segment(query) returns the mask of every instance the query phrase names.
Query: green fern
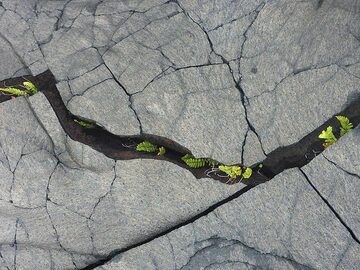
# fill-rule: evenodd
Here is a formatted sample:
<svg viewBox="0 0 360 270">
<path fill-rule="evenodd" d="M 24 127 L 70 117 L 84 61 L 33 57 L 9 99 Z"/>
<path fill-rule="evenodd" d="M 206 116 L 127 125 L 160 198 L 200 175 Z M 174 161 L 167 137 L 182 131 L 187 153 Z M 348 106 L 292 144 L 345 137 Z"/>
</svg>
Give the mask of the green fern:
<svg viewBox="0 0 360 270">
<path fill-rule="evenodd" d="M 194 168 L 198 168 L 206 166 L 204 165 L 214 166 L 219 164 L 218 162 L 212 159 L 208 158 L 196 158 L 192 155 L 191 154 L 187 154 L 181 158 L 189 167 Z"/>
<path fill-rule="evenodd" d="M 221 171 L 225 173 L 232 179 L 236 179 L 237 177 L 242 175 L 242 171 L 240 167 L 238 166 L 231 166 L 221 165 L 217 168 Z"/>
<path fill-rule="evenodd" d="M 74 122 L 78 123 L 81 126 L 88 129 L 95 128 L 95 125 L 92 123 L 79 119 L 74 119 Z"/>
<path fill-rule="evenodd" d="M 353 126 L 353 124 L 351 123 L 347 117 L 343 116 L 336 116 L 336 117 L 340 123 L 341 127 L 340 128 L 340 135 L 341 137 L 345 135 L 348 132 L 352 130 Z"/>
<path fill-rule="evenodd" d="M 337 141 L 337 139 L 333 133 L 333 130 L 331 126 L 330 126 L 328 127 L 327 127 L 326 131 L 323 130 L 319 137 L 320 138 L 325 140 L 325 143 L 323 143 L 324 148 L 326 148 L 328 147 Z"/>
<path fill-rule="evenodd" d="M 136 150 L 138 151 L 147 152 L 156 152 L 158 148 L 157 146 L 148 141 L 144 141 L 142 142 L 136 146 Z"/>
<path fill-rule="evenodd" d="M 23 96 L 27 97 L 30 95 L 27 92 L 16 88 L 10 87 L 6 87 L 8 88 L 0 88 L 0 91 L 7 93 L 11 95 L 19 96 Z"/>
<path fill-rule="evenodd" d="M 158 153 L 157 154 L 157 155 L 161 155 L 165 154 L 166 150 L 165 147 L 161 146 L 159 149 Z"/>
<path fill-rule="evenodd" d="M 243 178 L 246 179 L 250 178 L 252 174 L 252 169 L 250 168 L 245 168 L 243 175 Z"/>
<path fill-rule="evenodd" d="M 23 83 L 23 84 L 26 90 L 31 94 L 32 94 L 32 95 L 37 93 L 38 91 L 38 90 L 34 84 L 28 81 L 24 82 Z"/>
</svg>

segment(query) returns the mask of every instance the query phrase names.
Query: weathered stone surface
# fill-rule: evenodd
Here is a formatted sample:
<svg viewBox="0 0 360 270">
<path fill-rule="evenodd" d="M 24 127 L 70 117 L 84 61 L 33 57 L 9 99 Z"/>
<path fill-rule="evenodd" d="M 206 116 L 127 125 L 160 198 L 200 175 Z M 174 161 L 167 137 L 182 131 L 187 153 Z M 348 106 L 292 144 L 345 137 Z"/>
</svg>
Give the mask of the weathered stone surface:
<svg viewBox="0 0 360 270">
<path fill-rule="evenodd" d="M 202 157 L 211 157 L 225 163 L 235 163 L 240 161 L 243 141 L 248 128 L 245 118 L 244 109 L 241 103 L 240 93 L 236 88 L 229 69 L 225 64 L 195 68 L 188 68 L 179 70 L 166 75 L 150 84 L 143 92 L 133 95 L 134 107 L 138 114 L 144 132 L 165 136 L 174 140 L 192 150 L 195 156 Z"/>
<path fill-rule="evenodd" d="M 23 97 L 0 105 L 0 125 L 6 127 L 0 131 L 0 171 L 3 183 L 0 190 L 1 245 L 0 252 L 3 265 L 10 268 L 15 267 L 14 255 L 20 269 L 31 269 L 25 267 L 36 267 L 36 269 L 49 269 L 49 265 L 58 265 L 60 260 L 62 269 L 72 269 L 75 264 L 79 269 L 93 262 L 100 256 L 104 256 L 116 248 L 129 246 L 135 242 L 143 240 L 197 214 L 213 204 L 237 191 L 241 186 L 225 186 L 219 182 L 202 179 L 198 180 L 189 172 L 171 163 L 151 160 L 114 161 L 90 148 L 72 140 L 66 136 L 63 143 L 63 135 L 56 118 L 44 96 L 40 93 L 30 98 L 29 102 Z M 31 261 L 31 256 L 42 259 Z M 20 118 L 14 118 L 15 112 Z M 68 159 L 63 158 L 66 153 Z"/>
<path fill-rule="evenodd" d="M 27 74 L 35 75 L 49 68 L 54 73 L 61 96 L 72 113 L 91 119 L 115 134 L 153 133 L 173 139 L 185 146 L 197 156 L 207 156 L 226 163 L 243 162 L 248 165 L 259 162 L 272 150 L 297 141 L 340 110 L 360 93 L 359 1 L 350 0 L 316 1 L 180 0 L 85 1 L 73 0 L 47 1 L 25 0 L 2 0 L 0 4 L 0 80 Z M 65 134 L 46 98 L 40 93 L 28 99 L 20 98 L 0 104 L 0 269 L 73 269 L 85 267 L 113 251 L 133 245 L 185 221 L 242 188 L 241 184 L 230 187 L 211 180 L 197 180 L 188 172 L 173 164 L 151 160 L 115 161 L 87 146 L 73 140 Z M 244 269 L 359 269 L 359 246 L 299 171 L 291 170 L 262 186 L 256 188 L 189 225 L 120 255 L 102 269 Z M 309 180 L 359 239 L 359 132 L 349 134 L 303 169 Z"/>
<path fill-rule="evenodd" d="M 342 109 L 352 94 L 359 93 L 360 79 L 352 76 L 336 65 L 307 71 L 298 74 L 290 76 L 277 86 L 276 91 L 265 93 L 256 98 L 249 98 L 248 115 L 251 122 L 254 126 L 261 139 L 265 152 L 268 153 L 278 147 L 295 143 Z"/>
<path fill-rule="evenodd" d="M 314 184 L 317 189 L 332 206 L 345 222 L 352 230 L 359 240 L 360 236 L 360 197 L 359 199 L 360 188 L 360 128 L 357 129 L 343 137 L 334 146 L 327 150 L 315 160 L 303 168 L 303 169 L 310 181 Z"/>
<path fill-rule="evenodd" d="M 194 222 L 139 247 L 130 250 L 117 256 L 109 263 L 97 268 L 102 270 L 123 269 L 255 269 L 261 268 L 270 269 L 357 269 L 360 264 L 360 260 L 355 254 L 360 252 L 360 246 L 352 238 L 348 232 L 308 183 L 298 169 L 292 169 L 281 174 L 271 181 L 247 192 L 237 199 L 222 206 L 206 216 Z"/>
<path fill-rule="evenodd" d="M 341 109 L 346 102 L 349 96 L 359 92 L 359 79 L 356 75 L 359 67 L 355 64 L 359 61 L 359 43 L 358 34 L 359 22 L 357 14 L 359 7 L 354 1 L 329 1 L 322 1 L 321 7 L 314 1 L 303 2 L 299 1 L 270 1 L 262 8 L 252 26 L 249 30 L 240 61 L 241 85 L 249 101 L 248 107 L 249 119 L 261 138 L 266 154 L 280 146 L 291 144 L 300 139 Z M 350 74 L 349 68 L 357 70 Z"/>
<path fill-rule="evenodd" d="M 130 107 L 130 103 L 126 94 L 122 88 L 112 79 L 101 82 L 88 89 L 80 96 L 73 97 L 68 104 L 69 110 L 76 115 L 91 119 L 104 126 L 106 130 L 119 135 L 132 135 L 140 133 L 140 125 L 133 110 Z"/>
</svg>

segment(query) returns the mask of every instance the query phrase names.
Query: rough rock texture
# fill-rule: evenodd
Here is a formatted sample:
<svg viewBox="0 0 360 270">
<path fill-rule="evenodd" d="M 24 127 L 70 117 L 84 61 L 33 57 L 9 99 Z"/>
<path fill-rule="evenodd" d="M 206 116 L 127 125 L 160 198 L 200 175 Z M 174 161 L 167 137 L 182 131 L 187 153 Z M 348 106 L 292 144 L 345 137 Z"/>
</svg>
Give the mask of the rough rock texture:
<svg viewBox="0 0 360 270">
<path fill-rule="evenodd" d="M 240 162 L 249 165 L 262 161 L 268 153 L 279 147 L 296 142 L 343 108 L 351 100 L 360 96 L 360 5 L 358 0 L 293 1 L 281 0 L 209 0 L 151 0 L 147 1 L 77 0 L 44 1 L 38 0 L 2 0 L 0 6 L 0 80 L 29 74 L 34 76 L 49 68 L 55 76 L 60 93 L 69 110 L 76 115 L 91 119 L 115 134 L 128 135 L 151 133 L 171 138 L 191 150 L 195 155 L 211 157 L 226 163 Z M 73 269 L 85 267 L 114 251 L 134 245 L 187 220 L 242 188 L 241 184 L 230 187 L 211 180 L 197 180 L 187 171 L 173 164 L 151 160 L 115 161 L 89 147 L 71 139 L 64 131 L 43 94 L 39 93 L 27 99 L 21 98 L 0 103 L 0 269 Z M 344 225 L 359 239 L 359 131 L 355 130 L 300 171 L 287 171 L 270 182 L 245 194 L 195 222 L 122 254 L 102 268 L 107 269 L 252 269 L 260 268 L 283 269 L 359 269 L 359 246 Z"/>
<path fill-rule="evenodd" d="M 57 265 L 57 260 L 64 264 L 57 269 L 67 269 L 80 268 L 95 261 L 98 257 L 106 255 L 114 249 L 126 247 L 167 229 L 193 216 L 238 190 L 241 186 L 225 186 L 219 182 L 202 179 L 198 180 L 189 172 L 171 163 L 151 160 L 114 161 L 86 146 L 72 140 L 64 135 L 55 116 L 43 95 L 40 93 L 30 98 L 30 102 L 23 98 L 1 104 L 0 109 L 1 116 L 0 123 L 3 128 L 0 132 L 0 171 L 2 178 L 0 191 L 1 245 L 0 252 L 1 264 L 10 268 L 16 267 L 20 269 L 50 269 L 49 265 Z M 41 256 L 41 260 L 33 260 L 34 255 Z M 14 119 L 13 114 L 19 116 Z"/>
<path fill-rule="evenodd" d="M 337 213 L 341 216 L 344 221 L 352 230 L 358 239 L 360 239 L 360 197 L 359 199 L 360 190 L 360 128 L 358 128 L 344 137 L 331 148 L 326 151 L 318 158 L 303 168 L 303 170 L 309 179 L 326 200 L 332 205 Z"/>
<path fill-rule="evenodd" d="M 334 214 L 315 192 L 298 169 L 292 169 L 283 173 L 267 183 L 254 188 L 236 199 L 220 207 L 208 215 L 194 222 L 139 247 L 130 250 L 117 256 L 111 262 L 95 269 L 109 270 L 132 269 L 280 269 L 358 269 L 360 262 L 358 255 L 360 251 L 360 244 L 356 243 L 344 226 L 336 218 Z"/>
</svg>

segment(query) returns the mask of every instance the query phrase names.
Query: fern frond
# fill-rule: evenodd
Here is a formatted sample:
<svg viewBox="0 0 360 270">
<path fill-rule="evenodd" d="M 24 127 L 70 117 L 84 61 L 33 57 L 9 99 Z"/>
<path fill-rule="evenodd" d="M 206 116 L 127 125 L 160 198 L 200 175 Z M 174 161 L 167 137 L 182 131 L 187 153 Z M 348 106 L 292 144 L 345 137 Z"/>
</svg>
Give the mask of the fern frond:
<svg viewBox="0 0 360 270">
<path fill-rule="evenodd" d="M 336 116 L 337 120 L 339 121 L 341 126 L 340 129 L 340 137 L 344 136 L 345 134 L 353 129 L 353 125 L 347 117 L 343 116 Z"/>
<path fill-rule="evenodd" d="M 208 158 L 207 157 L 206 162 L 207 164 L 211 166 L 215 166 L 219 164 L 219 162 L 215 160 Z"/>
<path fill-rule="evenodd" d="M 92 129 L 90 128 L 95 128 L 95 125 L 92 123 L 79 119 L 74 119 L 74 122 L 78 123 L 81 126 L 85 128 Z"/>
<path fill-rule="evenodd" d="M 136 151 L 149 152 L 156 152 L 158 148 L 156 145 L 148 141 L 144 141 L 142 142 L 136 146 Z"/>
<path fill-rule="evenodd" d="M 202 158 L 196 158 L 192 155 L 191 154 L 187 154 L 181 158 L 189 167 L 194 168 L 198 168 L 202 167 L 206 165 L 206 159 Z"/>
<path fill-rule="evenodd" d="M 238 176 L 241 176 L 242 172 L 241 168 L 238 166 L 231 166 L 221 165 L 217 168 L 219 168 L 219 170 L 225 173 L 230 177 L 228 178 L 234 179 Z"/>
<path fill-rule="evenodd" d="M 181 158 L 189 167 L 194 168 L 198 168 L 206 166 L 204 165 L 214 166 L 219 164 L 217 161 L 210 158 L 196 158 L 192 155 L 191 154 L 187 154 Z"/>
<path fill-rule="evenodd" d="M 9 87 L 7 88 L 0 88 L 0 91 L 13 95 L 18 96 L 24 96 L 26 97 L 30 95 L 27 92 L 16 88 Z"/>
<path fill-rule="evenodd" d="M 325 141 L 324 145 L 323 143 L 324 148 L 326 148 L 331 145 L 337 141 L 337 139 L 333 133 L 333 130 L 331 126 L 328 126 L 325 132 L 323 129 L 322 133 L 319 136 L 320 139 L 324 139 Z"/>
<path fill-rule="evenodd" d="M 158 153 L 157 154 L 157 155 L 161 155 L 165 154 L 166 150 L 165 147 L 161 146 L 159 149 Z"/>
<path fill-rule="evenodd" d="M 245 168 L 243 175 L 243 178 L 246 179 L 250 178 L 252 174 L 252 169 L 250 168 Z"/>
<path fill-rule="evenodd" d="M 38 91 L 37 87 L 32 83 L 28 81 L 24 81 L 26 82 L 23 82 L 23 84 L 26 90 L 31 94 L 36 94 Z"/>
</svg>

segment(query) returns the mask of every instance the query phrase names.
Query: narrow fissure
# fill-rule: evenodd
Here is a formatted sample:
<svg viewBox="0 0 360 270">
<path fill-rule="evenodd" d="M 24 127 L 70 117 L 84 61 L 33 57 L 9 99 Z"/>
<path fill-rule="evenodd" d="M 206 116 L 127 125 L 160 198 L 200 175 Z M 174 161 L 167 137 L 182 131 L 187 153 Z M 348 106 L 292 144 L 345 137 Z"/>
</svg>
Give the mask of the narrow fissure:
<svg viewBox="0 0 360 270">
<path fill-rule="evenodd" d="M 43 73 L 36 76 L 26 76 L 8 79 L 0 82 L 0 87 L 5 87 L 21 85 L 25 81 L 31 81 L 45 96 L 49 102 L 66 134 L 74 140 L 85 144 L 102 153 L 108 157 L 116 160 L 145 159 L 165 160 L 173 163 L 188 170 L 197 178 L 211 178 L 227 184 L 232 184 L 240 182 L 244 183 L 246 186 L 229 197 L 213 205 L 206 210 L 187 220 L 159 234 L 150 237 L 143 241 L 122 249 L 112 251 L 108 256 L 82 269 L 92 269 L 107 262 L 117 255 L 121 253 L 151 241 L 181 227 L 191 223 L 215 210 L 217 208 L 237 198 L 252 188 L 271 179 L 278 174 L 287 169 L 297 167 L 301 167 L 307 164 L 314 158 L 324 150 L 323 144 L 323 140 L 318 138 L 319 134 L 329 126 L 333 126 L 333 131 L 337 136 L 340 132 L 340 125 L 334 116 L 341 115 L 348 117 L 355 127 L 360 123 L 360 99 L 352 101 L 346 108 L 329 119 L 323 124 L 304 137 L 298 142 L 288 146 L 280 147 L 268 154 L 265 160 L 261 163 L 257 163 L 252 166 L 253 172 L 252 176 L 248 179 L 243 179 L 239 177 L 232 181 L 222 175 L 214 173 L 208 173 L 212 166 L 206 166 L 196 169 L 188 167 L 181 158 L 187 154 L 191 154 L 191 151 L 183 146 L 167 138 L 150 134 L 143 134 L 131 136 L 123 136 L 113 134 L 93 123 L 94 128 L 86 128 L 73 121 L 81 118 L 72 114 L 66 107 L 56 87 L 56 81 L 51 71 L 48 70 Z M 146 140 L 152 143 L 166 148 L 166 153 L 162 155 L 158 155 L 154 153 L 140 152 L 135 150 L 136 145 Z M 355 240 L 359 243 L 359 241 L 349 227 L 343 222 L 341 218 L 324 198 L 320 194 L 307 178 L 308 181 L 323 200 L 332 210 L 336 216 L 348 230 Z M 9 95 L 0 95 L 0 103 L 15 97 Z M 241 166 L 243 164 L 235 164 Z"/>
<path fill-rule="evenodd" d="M 301 172 L 307 181 L 313 189 L 318 195 L 322 200 L 329 208 L 336 217 L 347 230 L 355 241 L 359 244 L 360 244 L 360 241 L 352 230 L 345 222 L 341 217 L 336 211 L 334 208 L 325 198 L 318 190 L 315 186 L 310 180 L 309 178 L 301 168 L 299 168 Z"/>
</svg>

